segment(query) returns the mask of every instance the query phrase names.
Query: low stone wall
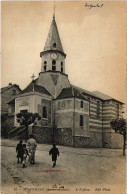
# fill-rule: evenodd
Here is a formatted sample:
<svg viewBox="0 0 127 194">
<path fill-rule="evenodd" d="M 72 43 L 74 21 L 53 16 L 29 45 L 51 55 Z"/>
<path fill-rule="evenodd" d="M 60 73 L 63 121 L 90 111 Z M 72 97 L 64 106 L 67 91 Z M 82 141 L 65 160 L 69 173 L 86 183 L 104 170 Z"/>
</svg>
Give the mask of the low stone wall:
<svg viewBox="0 0 127 194">
<path fill-rule="evenodd" d="M 72 130 L 71 128 L 56 128 L 54 131 L 54 140 L 56 144 L 61 145 L 69 146 L 73 146 L 73 143 Z"/>
<path fill-rule="evenodd" d="M 103 147 L 102 144 L 102 132 L 90 132 L 90 146 L 93 147 Z"/>
<path fill-rule="evenodd" d="M 100 132 L 90 132 L 90 137 L 79 136 L 75 136 L 75 139 L 72 135 L 72 129 L 70 128 L 57 128 L 55 129 L 54 130 L 54 142 L 59 145 L 62 145 L 74 147 L 96 147 L 115 148 L 122 148 L 123 144 L 123 139 L 122 135 L 115 133 L 107 132 L 103 133 L 103 143 L 102 140 L 102 133 Z M 39 126 L 32 126 L 32 132 L 36 138 L 37 142 L 42 143 L 52 144 L 53 142 L 53 133 L 52 128 L 47 126 L 43 127 Z"/>
<path fill-rule="evenodd" d="M 111 136 L 111 148 L 123 148 L 123 135 L 122 135 L 118 133 L 113 132 L 115 133 L 113 133 L 112 131 Z"/>
<path fill-rule="evenodd" d="M 118 133 L 116 133 L 113 131 L 114 132 L 110 131 L 108 132 L 103 132 L 103 147 L 106 148 L 116 148 L 116 149 L 124 147 L 123 146 L 123 136 Z"/>
<path fill-rule="evenodd" d="M 34 126 L 32 128 L 32 132 L 36 139 L 38 143 L 45 143 L 52 144 L 53 141 L 52 128 L 47 126 L 48 127 Z"/>
<path fill-rule="evenodd" d="M 75 139 L 75 147 L 102 147 L 102 133 L 96 132 L 90 132 L 90 137 L 76 136 Z"/>
<path fill-rule="evenodd" d="M 103 132 L 103 147 L 106 148 L 111 148 L 111 132 Z"/>
<path fill-rule="evenodd" d="M 90 138 L 89 137 L 77 136 L 75 138 L 75 147 L 79 148 L 78 147 L 80 148 L 81 147 L 90 147 Z"/>
</svg>

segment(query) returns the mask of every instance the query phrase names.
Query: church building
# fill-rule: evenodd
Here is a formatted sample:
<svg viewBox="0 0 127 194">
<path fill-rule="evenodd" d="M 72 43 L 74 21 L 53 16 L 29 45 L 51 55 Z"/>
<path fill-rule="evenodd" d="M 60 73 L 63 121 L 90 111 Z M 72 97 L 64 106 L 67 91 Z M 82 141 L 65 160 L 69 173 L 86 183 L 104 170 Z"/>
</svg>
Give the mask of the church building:
<svg viewBox="0 0 127 194">
<path fill-rule="evenodd" d="M 43 50 L 40 54 L 41 60 L 41 71 L 39 74 L 38 78 L 34 80 L 11 101 L 7 104 L 10 106 L 15 106 L 15 115 L 20 112 L 28 112 L 37 113 L 41 116 L 41 120 L 34 126 L 32 126 L 32 132 L 35 136 L 38 142 L 43 143 L 52 143 L 53 138 L 56 144 L 69 146 L 76 147 L 96 147 L 119 148 L 122 146 L 122 136 L 116 133 L 111 129 L 110 125 L 110 121 L 114 118 L 122 118 L 122 109 L 123 103 L 117 100 L 98 91 L 92 92 L 86 90 L 78 87 L 71 84 L 65 70 L 66 64 L 66 55 L 63 49 L 57 26 L 54 15 L 52 21 L 46 42 Z M 16 131 L 18 128 L 18 124 L 15 117 L 15 123 Z"/>
</svg>

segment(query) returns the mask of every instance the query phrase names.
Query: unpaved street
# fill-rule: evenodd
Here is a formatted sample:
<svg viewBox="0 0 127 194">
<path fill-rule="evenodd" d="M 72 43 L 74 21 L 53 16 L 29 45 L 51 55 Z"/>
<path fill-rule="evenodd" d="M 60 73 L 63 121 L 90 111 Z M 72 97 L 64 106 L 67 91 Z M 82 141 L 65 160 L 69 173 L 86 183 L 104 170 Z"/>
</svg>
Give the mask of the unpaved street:
<svg viewBox="0 0 127 194">
<path fill-rule="evenodd" d="M 39 144 L 36 153 L 36 165 L 31 165 L 27 162 L 26 168 L 23 169 L 21 164 L 17 164 L 17 161 L 15 149 L 17 141 L 7 140 L 2 140 L 2 144 L 1 148 L 2 154 L 1 164 L 2 170 L 2 191 L 8 194 L 7 187 L 12 189 L 14 194 L 28 193 L 32 194 L 36 192 L 28 189 L 23 188 L 44 188 L 44 191 L 40 191 L 40 193 L 46 193 L 47 188 L 61 187 L 65 186 L 63 187 L 71 191 L 66 191 L 66 193 L 72 191 L 72 193 L 99 193 L 96 189 L 100 188 L 101 189 L 100 193 L 121 193 L 121 194 L 125 193 L 125 157 L 122 156 L 122 150 L 112 149 L 103 149 L 101 148 L 97 149 L 77 148 L 73 148 L 62 146 L 56 146 L 59 148 L 60 154 L 57 161 L 57 165 L 54 169 L 52 166 L 51 158 L 48 153 L 52 145 Z M 37 194 L 39 194 L 39 191 L 36 191 Z M 54 191 L 48 191 L 50 193 Z M 61 192 L 56 191 L 57 193 Z"/>
</svg>

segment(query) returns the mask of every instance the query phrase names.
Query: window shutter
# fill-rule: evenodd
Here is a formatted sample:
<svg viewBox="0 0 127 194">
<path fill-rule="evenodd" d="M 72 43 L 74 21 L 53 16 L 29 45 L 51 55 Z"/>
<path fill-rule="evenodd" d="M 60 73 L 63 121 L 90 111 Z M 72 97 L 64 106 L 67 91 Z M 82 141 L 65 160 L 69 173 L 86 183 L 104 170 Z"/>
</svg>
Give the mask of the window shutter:
<svg viewBox="0 0 127 194">
<path fill-rule="evenodd" d="M 38 104 L 38 113 L 42 118 L 42 105 L 40 104 Z"/>
</svg>

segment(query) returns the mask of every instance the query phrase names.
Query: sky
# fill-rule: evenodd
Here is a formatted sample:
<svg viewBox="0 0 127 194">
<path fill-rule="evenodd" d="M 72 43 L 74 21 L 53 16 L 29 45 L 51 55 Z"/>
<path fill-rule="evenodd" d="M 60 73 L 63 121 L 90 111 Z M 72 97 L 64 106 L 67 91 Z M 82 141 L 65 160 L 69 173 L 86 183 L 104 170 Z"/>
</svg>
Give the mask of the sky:
<svg viewBox="0 0 127 194">
<path fill-rule="evenodd" d="M 87 5 L 91 4 L 96 6 L 98 2 L 87 1 L 74 1 L 68 2 L 56 1 L 55 17 L 59 33 L 64 51 L 67 55 L 65 62 L 65 73 L 67 74 L 71 84 L 72 84 L 90 91 L 94 91 L 97 90 L 125 103 L 125 87 L 126 71 L 125 66 L 126 52 L 126 36 L 125 15 L 126 11 L 125 2 L 118 2 L 120 1 L 112 2 L 100 1 L 99 4 L 104 6 L 100 7 L 96 7 L 89 9 Z M 41 70 L 41 61 L 40 54 L 43 50 L 51 23 L 53 15 L 53 7 L 54 3 L 51 1 L 30 1 L 22 1 L 13 2 L 5 1 L 1 3 L 1 37 L 2 41 L 1 48 L 2 52 L 1 57 L 1 72 L 2 74 L 1 87 L 7 86 L 10 82 L 19 85 L 22 90 L 31 82 L 31 77 L 33 72 L 37 79 L 39 73 Z"/>
</svg>

